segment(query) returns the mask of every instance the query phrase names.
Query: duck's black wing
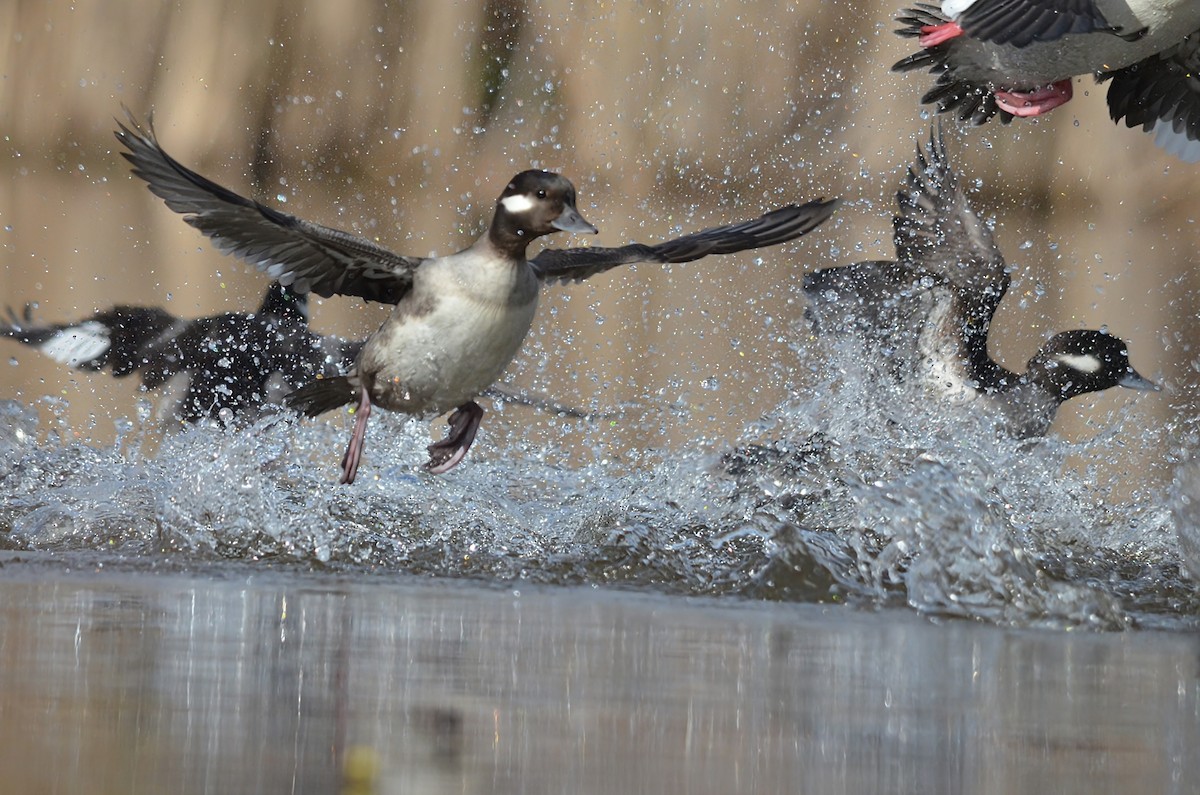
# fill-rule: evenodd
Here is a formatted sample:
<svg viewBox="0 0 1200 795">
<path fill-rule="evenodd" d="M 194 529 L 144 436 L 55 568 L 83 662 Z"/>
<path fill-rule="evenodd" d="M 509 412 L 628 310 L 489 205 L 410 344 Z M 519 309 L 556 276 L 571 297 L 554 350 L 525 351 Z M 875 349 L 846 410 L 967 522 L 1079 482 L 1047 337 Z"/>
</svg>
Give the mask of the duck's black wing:
<svg viewBox="0 0 1200 795">
<path fill-rule="evenodd" d="M 954 113 L 960 120 L 979 126 L 996 116 L 1004 124 L 1010 123 L 1015 116 L 1000 108 L 996 100 L 993 87 L 987 83 L 964 79 L 953 67 L 951 61 L 953 42 L 944 42 L 933 46 L 923 47 L 917 52 L 895 63 L 890 70 L 897 73 L 923 69 L 936 76 L 936 83 L 921 99 L 921 103 L 935 105 L 939 113 Z M 903 26 L 895 31 L 900 37 L 919 38 L 930 28 L 949 24 L 950 20 L 937 5 L 916 2 L 913 7 L 904 10 L 895 20 Z"/>
<path fill-rule="evenodd" d="M 1175 47 L 1123 69 L 1104 74 L 1101 79 L 1112 79 L 1107 96 L 1111 118 L 1119 123 L 1123 118 L 1128 127 L 1141 126 L 1147 132 L 1154 131 L 1157 145 L 1187 162 L 1200 162 L 1200 31 L 1196 31 Z"/>
<path fill-rule="evenodd" d="M 245 198 L 188 169 L 165 152 L 158 143 L 151 124 L 144 128 L 127 112 L 127 123 L 118 122 L 117 139 L 127 150 L 121 154 L 133 165 L 133 173 L 146 181 L 150 190 L 165 201 L 169 208 L 185 216 L 184 220 L 210 238 L 220 251 L 237 256 L 298 292 L 314 292 L 326 298 L 335 294 L 363 297 L 367 300 L 395 304 L 411 289 L 413 271 L 423 259 L 397 255 L 361 237 L 306 221 Z"/>
<path fill-rule="evenodd" d="M 546 282 L 577 282 L 621 265 L 640 262 L 677 263 L 692 261 L 711 255 L 726 254 L 783 243 L 798 238 L 825 222 L 836 208 L 837 200 L 818 199 L 802 205 L 791 205 L 771 211 L 756 219 L 712 228 L 654 245 L 632 244 L 614 248 L 596 247 L 542 250 L 531 262 L 539 277 Z"/>
<path fill-rule="evenodd" d="M 970 205 L 959 176 L 950 163 L 941 130 L 932 131 L 926 148 L 918 148 L 915 162 L 908 172 L 905 185 L 897 194 L 898 212 L 894 220 L 894 241 L 898 260 L 918 272 L 931 274 L 954 286 L 961 296 L 967 317 L 986 334 L 986 329 L 1010 283 L 1008 269 L 989 228 Z"/>
<path fill-rule="evenodd" d="M 870 363 L 888 370 L 905 381 L 916 378 L 948 389 L 985 380 L 996 366 L 987 355 L 987 335 L 992 316 L 1009 283 L 1007 269 L 987 227 L 969 206 L 958 175 L 950 165 L 940 133 L 934 133 L 907 174 L 905 187 L 898 192 L 899 211 L 894 220 L 897 262 L 875 261 L 819 270 L 805 276 L 803 287 L 809 302 L 807 314 L 818 335 L 851 335 L 863 341 Z"/>
<path fill-rule="evenodd" d="M 1110 24 L 1094 0 L 975 0 L 956 20 L 966 34 L 974 38 L 1001 44 L 1024 47 L 1034 42 L 1048 42 L 1057 40 L 1066 35 L 1096 32 L 1117 32 L 1116 28 Z"/>
<path fill-rule="evenodd" d="M 896 352 L 905 346 L 900 337 L 912 337 L 926 322 L 936 300 L 927 294 L 934 289 L 947 290 L 949 285 L 932 276 L 923 276 L 901 263 L 890 261 L 865 261 L 846 266 L 824 268 L 805 274 L 803 281 L 803 289 L 809 302 L 805 314 L 815 333 L 821 336 L 853 335 Z"/>
</svg>

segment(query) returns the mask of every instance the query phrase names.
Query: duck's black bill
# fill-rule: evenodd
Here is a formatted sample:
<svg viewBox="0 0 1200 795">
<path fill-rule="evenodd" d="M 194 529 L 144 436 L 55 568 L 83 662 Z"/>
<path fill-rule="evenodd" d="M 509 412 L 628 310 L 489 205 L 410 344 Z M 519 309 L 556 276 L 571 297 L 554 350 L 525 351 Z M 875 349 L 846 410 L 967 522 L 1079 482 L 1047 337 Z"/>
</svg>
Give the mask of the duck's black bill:
<svg viewBox="0 0 1200 795">
<path fill-rule="evenodd" d="M 1139 373 L 1131 368 L 1128 372 L 1118 383 L 1119 386 L 1142 391 L 1161 391 L 1161 386 L 1139 374 Z"/>
<path fill-rule="evenodd" d="M 555 228 L 564 232 L 598 234 L 598 229 L 584 219 L 575 208 L 568 206 L 563 209 L 562 213 L 550 223 Z"/>
</svg>

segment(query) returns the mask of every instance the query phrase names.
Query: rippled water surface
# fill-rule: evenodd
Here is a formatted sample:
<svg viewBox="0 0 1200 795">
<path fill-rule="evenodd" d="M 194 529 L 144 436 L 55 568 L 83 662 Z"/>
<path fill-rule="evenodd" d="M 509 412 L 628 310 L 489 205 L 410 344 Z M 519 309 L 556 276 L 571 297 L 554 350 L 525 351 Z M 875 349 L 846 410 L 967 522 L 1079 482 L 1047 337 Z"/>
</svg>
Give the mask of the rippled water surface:
<svg viewBox="0 0 1200 795">
<path fill-rule="evenodd" d="M 109 570 L 23 552 L 6 555 L 1 573 L 0 758 L 9 792 L 494 792 L 498 793 L 759 792 L 1192 792 L 1200 770 L 1196 638 L 1180 633 L 1068 633 L 1003 629 L 967 622 L 930 623 L 908 612 L 646 596 L 573 588 L 492 588 L 411 578 L 304 574 L 233 564 L 165 575 Z"/>
</svg>

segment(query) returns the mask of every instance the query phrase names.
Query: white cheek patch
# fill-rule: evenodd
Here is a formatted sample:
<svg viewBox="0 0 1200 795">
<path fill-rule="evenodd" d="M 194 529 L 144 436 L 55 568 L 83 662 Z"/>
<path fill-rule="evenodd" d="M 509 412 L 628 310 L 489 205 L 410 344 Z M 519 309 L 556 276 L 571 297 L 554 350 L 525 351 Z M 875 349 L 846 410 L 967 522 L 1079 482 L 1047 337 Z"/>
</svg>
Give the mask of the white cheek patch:
<svg viewBox="0 0 1200 795">
<path fill-rule="evenodd" d="M 515 194 L 504 198 L 500 202 L 509 213 L 516 214 L 520 214 L 530 211 L 534 206 L 534 202 L 527 194 Z"/>
<path fill-rule="evenodd" d="M 63 329 L 40 345 L 40 351 L 61 364 L 76 367 L 82 363 L 90 361 L 105 353 L 110 347 L 109 330 L 101 323 L 94 321 L 88 321 L 75 326 Z"/>
<path fill-rule="evenodd" d="M 1065 366 L 1082 373 L 1095 373 L 1101 370 L 1103 364 L 1097 356 L 1090 355 L 1061 354 L 1055 357 L 1058 362 Z"/>
<path fill-rule="evenodd" d="M 945 15 L 952 19 L 956 19 L 976 2 L 976 0 L 945 0 L 942 4 L 942 10 Z"/>
</svg>

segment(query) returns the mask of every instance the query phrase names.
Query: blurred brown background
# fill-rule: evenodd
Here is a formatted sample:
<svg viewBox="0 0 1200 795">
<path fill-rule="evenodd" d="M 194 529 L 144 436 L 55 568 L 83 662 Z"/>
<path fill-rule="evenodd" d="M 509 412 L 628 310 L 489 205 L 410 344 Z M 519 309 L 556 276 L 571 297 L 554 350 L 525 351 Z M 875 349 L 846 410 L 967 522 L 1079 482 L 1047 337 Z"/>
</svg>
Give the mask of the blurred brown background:
<svg viewBox="0 0 1200 795">
<path fill-rule="evenodd" d="M 129 175 L 111 133 L 122 103 L 140 117 L 153 110 L 160 139 L 171 154 L 219 182 L 311 220 L 356 231 L 408 255 L 453 251 L 478 235 L 509 175 L 531 166 L 559 170 L 577 183 L 582 213 L 602 230 L 597 245 L 648 242 L 822 195 L 847 200 L 834 221 L 798 243 L 770 251 L 661 269 L 645 265 L 546 293 L 527 350 L 513 367 L 512 383 L 549 390 L 570 402 L 610 406 L 628 400 L 682 402 L 694 408 L 690 428 L 671 416 L 661 422 L 672 442 L 727 441 L 805 382 L 799 279 L 806 269 L 892 255 L 890 214 L 901 174 L 930 123 L 917 106 L 928 76 L 891 74 L 887 68 L 915 46 L 891 34 L 901 0 L 842 3 L 710 0 L 704 3 L 475 0 L 304 2 L 10 2 L 0 5 L 1 57 L 0 297 L 14 307 L 36 300 L 41 320 L 73 320 L 115 303 L 160 304 L 185 317 L 254 308 L 267 280 L 219 253 Z M 1194 189 L 1200 172 L 1157 151 L 1149 137 L 1111 124 L 1101 88 L 1082 78 L 1074 101 L 1042 120 L 951 135 L 951 153 L 981 187 L 975 204 L 997 220 L 997 236 L 1015 270 L 1016 284 L 1000 314 L 992 353 L 1016 369 L 1054 329 L 1105 325 L 1129 341 L 1137 369 L 1169 385 L 1161 395 L 1141 395 L 1134 411 L 1151 423 L 1194 415 L 1196 298 L 1192 261 L 1200 240 Z M 136 385 L 70 371 L 7 342 L 0 398 L 67 397 L 70 426 L 86 438 L 112 438 L 112 417 L 132 416 Z M 363 337 L 383 318 L 384 309 L 336 298 L 316 307 L 313 325 L 326 332 Z M 1116 389 L 1063 412 L 1061 431 L 1086 436 L 1136 395 Z M 638 432 L 613 444 L 651 444 Z M 550 245 L 580 242 L 559 234 Z"/>
</svg>

